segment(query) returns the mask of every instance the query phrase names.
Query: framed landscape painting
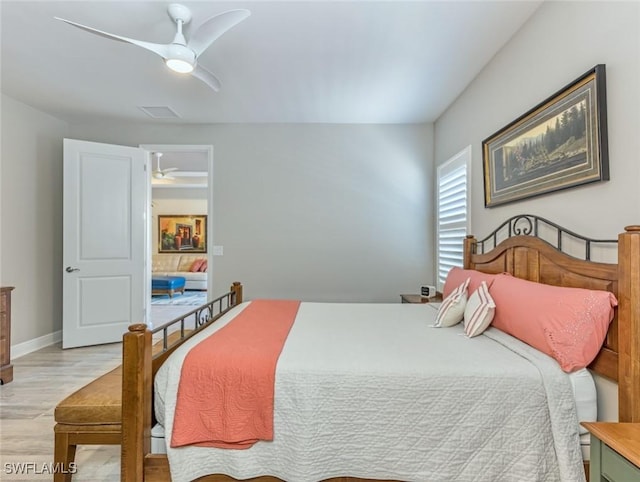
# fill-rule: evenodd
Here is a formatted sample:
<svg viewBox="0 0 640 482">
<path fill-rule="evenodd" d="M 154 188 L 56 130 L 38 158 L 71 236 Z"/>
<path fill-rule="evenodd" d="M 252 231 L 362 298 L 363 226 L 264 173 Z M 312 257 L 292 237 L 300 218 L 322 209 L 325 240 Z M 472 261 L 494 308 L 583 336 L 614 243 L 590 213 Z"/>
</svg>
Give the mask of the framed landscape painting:
<svg viewBox="0 0 640 482">
<path fill-rule="evenodd" d="M 207 215 L 158 215 L 158 228 L 159 232 L 158 241 L 159 245 L 158 250 L 159 253 L 171 253 L 182 252 L 203 253 L 207 253 L 207 241 L 206 237 L 207 229 Z"/>
<path fill-rule="evenodd" d="M 483 155 L 485 206 L 491 207 L 583 184 L 609 179 L 606 109 L 605 65 L 600 64 L 511 123 L 483 141 Z"/>
</svg>

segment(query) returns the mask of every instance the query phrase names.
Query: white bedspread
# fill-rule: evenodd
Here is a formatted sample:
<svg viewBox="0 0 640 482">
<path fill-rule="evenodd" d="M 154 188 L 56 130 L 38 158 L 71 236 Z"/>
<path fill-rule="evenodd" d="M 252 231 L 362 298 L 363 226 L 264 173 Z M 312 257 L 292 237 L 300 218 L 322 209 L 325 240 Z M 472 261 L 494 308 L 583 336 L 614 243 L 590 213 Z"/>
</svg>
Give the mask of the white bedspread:
<svg viewBox="0 0 640 482">
<path fill-rule="evenodd" d="M 428 482 L 475 481 L 497 482 L 584 481 L 577 420 L 570 381 L 554 360 L 493 328 L 473 340 L 464 336 L 461 327 L 431 329 L 436 308 L 428 304 L 353 304 L 303 303 L 278 362 L 275 387 L 274 442 L 259 442 L 246 451 L 196 447 L 167 448 L 173 481 L 189 481 L 206 474 L 221 473 L 241 479 L 270 474 L 289 482 L 309 482 L 340 476 Z M 178 381 L 184 355 L 202 334 L 183 346 L 163 365 L 156 377 L 156 414 L 170 442 Z M 224 325 L 232 317 L 228 315 L 208 331 Z"/>
</svg>

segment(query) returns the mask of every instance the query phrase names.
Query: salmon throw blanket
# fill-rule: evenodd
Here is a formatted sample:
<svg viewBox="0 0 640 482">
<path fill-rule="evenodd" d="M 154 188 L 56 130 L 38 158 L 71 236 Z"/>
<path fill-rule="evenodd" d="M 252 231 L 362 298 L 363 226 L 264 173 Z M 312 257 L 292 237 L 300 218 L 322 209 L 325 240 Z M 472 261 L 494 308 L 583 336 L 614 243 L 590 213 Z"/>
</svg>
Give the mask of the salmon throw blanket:
<svg viewBox="0 0 640 482">
<path fill-rule="evenodd" d="M 225 326 L 193 347 L 186 356 L 182 366 L 172 433 L 171 448 L 187 445 L 239 449 L 249 448 L 259 440 L 273 440 L 273 417 L 276 364 L 297 314 L 300 302 L 284 300 L 255 300 Z"/>
</svg>

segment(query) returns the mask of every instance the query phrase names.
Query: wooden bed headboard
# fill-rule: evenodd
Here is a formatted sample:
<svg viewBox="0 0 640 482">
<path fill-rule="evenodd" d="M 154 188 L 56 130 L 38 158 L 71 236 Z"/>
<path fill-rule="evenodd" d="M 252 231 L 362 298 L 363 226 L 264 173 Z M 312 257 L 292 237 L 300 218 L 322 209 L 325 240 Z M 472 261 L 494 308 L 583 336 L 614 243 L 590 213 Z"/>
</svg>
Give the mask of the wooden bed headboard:
<svg viewBox="0 0 640 482">
<path fill-rule="evenodd" d="M 520 215 L 509 219 L 488 236 L 478 242 L 474 236 L 467 236 L 464 245 L 464 267 L 494 274 L 506 272 L 523 279 L 553 285 L 584 288 L 611 291 L 617 298 L 619 303 L 614 319 L 609 328 L 606 340 L 598 355 L 589 367 L 596 373 L 618 382 L 619 422 L 640 422 L 640 226 L 629 226 L 619 235 L 617 240 L 595 240 L 574 233 L 540 217 L 529 215 Z M 617 244 L 617 263 L 591 262 L 591 250 L 593 245 Z M 584 260 L 568 254 L 562 249 L 568 238 L 573 244 L 580 243 L 584 246 Z M 555 238 L 555 245 L 541 238 L 539 233 L 544 230 Z"/>
</svg>

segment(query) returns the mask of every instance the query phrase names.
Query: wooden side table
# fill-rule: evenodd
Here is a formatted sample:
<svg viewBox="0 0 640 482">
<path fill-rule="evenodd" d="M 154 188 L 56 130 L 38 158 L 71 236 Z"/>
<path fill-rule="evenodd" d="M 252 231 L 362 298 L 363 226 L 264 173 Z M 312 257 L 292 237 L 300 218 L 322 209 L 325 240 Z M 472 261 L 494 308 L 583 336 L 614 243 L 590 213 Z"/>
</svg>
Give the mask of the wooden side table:
<svg viewBox="0 0 640 482">
<path fill-rule="evenodd" d="M 421 303 L 438 302 L 442 302 L 442 296 L 439 292 L 435 297 L 429 298 L 424 297 L 419 294 L 400 294 L 401 299 L 401 303 Z"/>
<path fill-rule="evenodd" d="M 591 433 L 590 458 L 590 475 L 589 480 L 593 482 L 607 481 L 612 482 L 623 482 L 640 481 L 640 423 L 583 422 L 582 425 Z"/>
</svg>

